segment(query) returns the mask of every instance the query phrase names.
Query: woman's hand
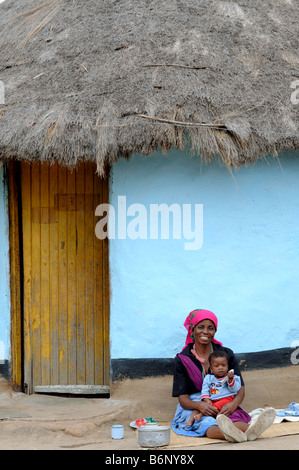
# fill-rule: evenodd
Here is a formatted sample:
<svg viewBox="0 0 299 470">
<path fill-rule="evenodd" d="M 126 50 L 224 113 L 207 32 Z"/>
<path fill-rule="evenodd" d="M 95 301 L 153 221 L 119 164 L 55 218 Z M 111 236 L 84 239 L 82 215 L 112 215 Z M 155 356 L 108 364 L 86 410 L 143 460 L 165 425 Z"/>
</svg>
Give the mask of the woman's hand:
<svg viewBox="0 0 299 470">
<path fill-rule="evenodd" d="M 221 410 L 220 413 L 225 415 L 228 416 L 232 414 L 238 407 L 243 400 L 245 396 L 245 390 L 244 386 L 241 386 L 240 390 L 238 391 L 236 395 L 232 401 L 224 405 Z"/>
<path fill-rule="evenodd" d="M 209 401 L 205 401 L 203 400 L 199 402 L 198 401 L 197 408 L 204 416 L 209 416 L 216 417 L 217 413 L 218 415 L 218 411 Z"/>
<path fill-rule="evenodd" d="M 202 413 L 205 416 L 209 416 L 216 417 L 218 410 L 208 402 L 202 401 L 192 401 L 189 397 L 189 395 L 181 395 L 178 397 L 180 405 L 185 409 L 193 410 L 195 409 Z"/>
<path fill-rule="evenodd" d="M 218 413 L 220 414 L 224 414 L 226 416 L 230 416 L 235 410 L 237 408 L 233 402 L 229 402 L 222 407 L 220 412 Z"/>
</svg>

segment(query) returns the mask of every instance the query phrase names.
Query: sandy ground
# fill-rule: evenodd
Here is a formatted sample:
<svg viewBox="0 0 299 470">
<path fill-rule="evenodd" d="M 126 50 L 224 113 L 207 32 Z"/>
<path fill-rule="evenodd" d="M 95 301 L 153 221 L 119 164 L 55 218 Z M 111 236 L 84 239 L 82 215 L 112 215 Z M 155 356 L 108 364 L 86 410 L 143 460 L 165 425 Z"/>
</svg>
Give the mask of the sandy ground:
<svg viewBox="0 0 299 470">
<path fill-rule="evenodd" d="M 138 444 L 138 433 L 129 424 L 136 419 L 151 416 L 161 423 L 169 423 L 173 417 L 178 400 L 171 397 L 172 376 L 137 380 L 126 380 L 113 384 L 110 399 L 98 398 L 66 397 L 37 394 L 30 395 L 14 392 L 5 380 L 0 381 L 0 450 L 102 450 L 106 451 L 127 450 L 144 450 Z M 247 411 L 266 406 L 277 408 L 284 408 L 294 401 L 299 402 L 299 366 L 292 366 L 287 368 L 245 372 L 243 375 L 246 383 L 246 396 L 243 406 Z M 200 450 L 252 450 L 299 450 L 299 434 L 273 438 L 260 438 L 253 442 L 234 444 L 226 442 L 203 445 L 198 448 L 190 447 L 179 448 L 180 451 L 187 450 L 194 452 Z M 119 440 L 111 439 L 111 424 L 124 424 L 124 439 Z M 168 450 L 164 446 L 161 451 Z"/>
</svg>

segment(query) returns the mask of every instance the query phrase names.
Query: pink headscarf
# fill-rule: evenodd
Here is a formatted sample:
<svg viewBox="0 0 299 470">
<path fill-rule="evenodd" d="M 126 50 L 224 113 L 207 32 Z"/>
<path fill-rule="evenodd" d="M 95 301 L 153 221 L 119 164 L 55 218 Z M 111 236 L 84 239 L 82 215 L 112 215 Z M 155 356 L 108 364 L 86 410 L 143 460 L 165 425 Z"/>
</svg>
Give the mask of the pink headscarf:
<svg viewBox="0 0 299 470">
<path fill-rule="evenodd" d="M 190 343 L 194 343 L 193 329 L 198 323 L 206 319 L 210 320 L 214 323 L 216 331 L 217 331 L 218 320 L 214 313 L 208 310 L 198 309 L 191 311 L 187 317 L 184 323 L 184 325 L 188 332 L 187 334 L 185 347 Z M 212 342 L 222 345 L 222 343 L 218 341 L 214 338 Z"/>
</svg>

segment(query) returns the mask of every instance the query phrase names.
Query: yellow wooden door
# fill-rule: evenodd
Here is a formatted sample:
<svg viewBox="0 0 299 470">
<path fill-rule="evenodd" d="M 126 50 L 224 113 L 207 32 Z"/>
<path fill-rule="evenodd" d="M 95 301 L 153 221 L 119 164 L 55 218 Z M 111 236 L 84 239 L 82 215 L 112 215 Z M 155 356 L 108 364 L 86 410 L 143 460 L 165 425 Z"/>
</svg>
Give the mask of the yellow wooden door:
<svg viewBox="0 0 299 470">
<path fill-rule="evenodd" d="M 87 163 L 82 164 L 72 171 L 58 165 L 49 165 L 45 163 L 21 163 L 22 222 L 24 287 L 24 382 L 28 389 L 28 393 L 39 391 L 69 392 L 77 390 L 83 393 L 107 392 L 109 388 L 109 305 L 108 250 L 107 240 L 98 240 L 95 235 L 95 208 L 100 204 L 108 201 L 108 179 L 101 179 L 96 174 L 94 165 Z"/>
</svg>

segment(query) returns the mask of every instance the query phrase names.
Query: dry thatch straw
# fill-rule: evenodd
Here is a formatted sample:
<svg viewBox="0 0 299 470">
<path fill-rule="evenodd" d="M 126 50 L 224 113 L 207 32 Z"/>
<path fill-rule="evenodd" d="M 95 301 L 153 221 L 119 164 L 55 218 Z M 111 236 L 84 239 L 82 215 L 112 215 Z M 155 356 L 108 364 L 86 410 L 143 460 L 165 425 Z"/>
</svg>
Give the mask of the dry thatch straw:
<svg viewBox="0 0 299 470">
<path fill-rule="evenodd" d="M 237 167 L 250 163 L 270 153 L 275 156 L 286 149 L 299 149 L 298 106 L 291 101 L 292 83 L 299 78 L 298 33 L 299 4 L 293 0 L 236 1 L 146 0 L 104 0 L 51 0 L 47 1 L 7 0 L 0 4 L 0 79 L 5 83 L 5 106 L 0 104 L 0 159 L 17 159 L 55 161 L 73 167 L 81 160 L 95 160 L 102 175 L 106 164 L 114 162 L 120 157 L 128 158 L 134 153 L 149 155 L 159 148 L 166 152 L 173 147 L 183 150 L 187 145 L 207 163 L 217 156 L 229 167 Z"/>
<path fill-rule="evenodd" d="M 50 1 L 37 6 L 29 10 L 27 10 L 13 17 L 13 20 L 17 20 L 22 17 L 22 20 L 19 24 L 17 34 L 19 33 L 23 38 L 20 42 L 19 47 L 21 48 L 49 23 L 56 16 L 59 11 L 61 0 L 50 0 Z"/>
</svg>

